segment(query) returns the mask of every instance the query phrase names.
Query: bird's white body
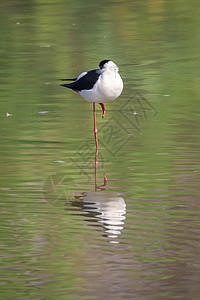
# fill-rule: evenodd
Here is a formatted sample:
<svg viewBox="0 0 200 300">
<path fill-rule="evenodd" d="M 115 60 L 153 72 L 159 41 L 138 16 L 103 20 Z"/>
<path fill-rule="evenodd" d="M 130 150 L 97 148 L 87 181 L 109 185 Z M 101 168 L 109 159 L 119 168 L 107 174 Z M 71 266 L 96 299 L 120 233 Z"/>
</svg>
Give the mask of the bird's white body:
<svg viewBox="0 0 200 300">
<path fill-rule="evenodd" d="M 119 70 L 117 66 L 113 61 L 109 60 L 104 60 L 99 63 L 99 69 L 97 69 L 86 72 L 81 73 L 77 78 L 73 79 L 62 79 L 62 81 L 66 81 L 71 80 L 69 81 L 75 81 L 69 84 L 62 84 L 61 86 L 72 89 L 80 94 L 84 98 L 89 102 L 93 102 L 94 126 L 94 130 L 96 146 L 96 150 L 98 147 L 97 135 L 96 120 L 95 107 L 95 103 L 99 103 L 101 105 L 103 114 L 102 115 L 102 119 L 105 115 L 105 107 L 104 102 L 111 101 L 119 97 L 122 92 L 123 88 L 123 82 L 119 74 Z"/>
<path fill-rule="evenodd" d="M 111 101 L 119 97 L 122 92 L 123 88 L 123 82 L 118 72 L 119 70 L 117 66 L 114 62 L 110 61 L 105 64 L 103 68 L 99 68 L 100 75 L 96 83 L 94 84 L 93 88 L 88 90 L 86 89 L 79 91 L 80 95 L 84 98 L 89 102 L 96 102 L 94 103 L 106 102 Z M 83 76 L 87 74 L 86 71 L 78 76 L 77 80 L 81 78 Z"/>
</svg>

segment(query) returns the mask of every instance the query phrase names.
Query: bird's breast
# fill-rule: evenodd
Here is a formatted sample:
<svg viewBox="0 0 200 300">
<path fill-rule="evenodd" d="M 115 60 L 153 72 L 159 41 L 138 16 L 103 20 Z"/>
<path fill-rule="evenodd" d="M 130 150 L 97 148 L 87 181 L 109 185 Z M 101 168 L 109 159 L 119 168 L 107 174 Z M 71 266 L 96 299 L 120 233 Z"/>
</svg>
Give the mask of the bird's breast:
<svg viewBox="0 0 200 300">
<path fill-rule="evenodd" d="M 118 73 L 116 74 L 110 74 L 103 76 L 100 79 L 99 84 L 97 87 L 98 90 L 101 95 L 108 101 L 113 100 L 118 97 L 119 97 L 123 89 L 123 82 L 119 74 Z"/>
<path fill-rule="evenodd" d="M 101 75 L 96 83 L 91 90 L 82 90 L 80 93 L 87 101 L 99 103 L 100 102 L 106 102 L 111 101 L 119 97 L 123 89 L 123 82 L 119 74 L 117 73 L 115 74 L 103 74 Z"/>
</svg>

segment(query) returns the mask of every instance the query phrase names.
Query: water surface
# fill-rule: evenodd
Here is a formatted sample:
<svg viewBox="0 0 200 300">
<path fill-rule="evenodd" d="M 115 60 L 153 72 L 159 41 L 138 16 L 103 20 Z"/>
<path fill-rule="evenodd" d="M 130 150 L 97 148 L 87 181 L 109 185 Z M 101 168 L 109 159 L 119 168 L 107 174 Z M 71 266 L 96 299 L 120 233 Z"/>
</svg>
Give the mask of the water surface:
<svg viewBox="0 0 200 300">
<path fill-rule="evenodd" d="M 72 3 L 63 1 L 38 2 L 11 1 L 1 4 L 0 33 L 1 37 L 0 56 L 1 65 L 0 76 L 0 169 L 1 241 L 0 248 L 1 264 L 0 269 L 1 285 L 0 294 L 2 299 L 185 299 L 198 299 L 200 294 L 199 282 L 200 268 L 199 246 L 200 242 L 200 206 L 199 202 L 200 146 L 199 70 L 200 60 L 199 4 L 195 1 L 190 2 L 154 1 L 89 1 L 85 2 L 76 0 Z M 92 106 L 77 94 L 60 87 L 58 78 L 78 76 L 82 71 L 96 68 L 102 59 L 112 59 L 119 67 L 124 83 L 124 90 L 120 98 L 106 105 L 106 117 L 101 119 L 101 107 L 97 108 L 97 119 L 99 148 L 97 165 L 95 159 Z M 95 192 L 95 164 L 97 168 L 97 184 Z"/>
</svg>

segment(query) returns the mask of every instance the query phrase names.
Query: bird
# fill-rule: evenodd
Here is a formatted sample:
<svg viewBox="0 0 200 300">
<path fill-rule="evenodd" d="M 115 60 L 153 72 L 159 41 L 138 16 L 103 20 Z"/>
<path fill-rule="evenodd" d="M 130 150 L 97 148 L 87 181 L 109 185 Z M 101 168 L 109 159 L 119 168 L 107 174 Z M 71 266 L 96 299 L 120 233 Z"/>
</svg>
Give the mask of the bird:
<svg viewBox="0 0 200 300">
<path fill-rule="evenodd" d="M 100 104 L 102 109 L 102 119 L 105 115 L 105 107 L 104 102 L 108 102 L 114 100 L 120 96 L 123 90 L 123 82 L 119 74 L 119 69 L 117 65 L 111 60 L 106 59 L 99 62 L 99 67 L 100 68 L 81 73 L 77 78 L 67 79 L 60 79 L 63 81 L 73 81 L 72 83 L 66 84 L 61 84 L 60 86 L 66 87 L 78 93 L 85 99 L 89 102 L 93 103 L 94 127 L 94 131 L 96 146 L 97 149 L 98 147 L 97 133 L 96 122 L 95 103 Z"/>
</svg>

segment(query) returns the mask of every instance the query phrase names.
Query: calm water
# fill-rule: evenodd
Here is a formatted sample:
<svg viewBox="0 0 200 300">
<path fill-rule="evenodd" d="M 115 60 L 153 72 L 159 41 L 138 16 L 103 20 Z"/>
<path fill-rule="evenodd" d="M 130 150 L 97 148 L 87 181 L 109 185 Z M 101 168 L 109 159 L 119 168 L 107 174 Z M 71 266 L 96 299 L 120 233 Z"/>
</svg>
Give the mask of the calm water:
<svg viewBox="0 0 200 300">
<path fill-rule="evenodd" d="M 196 1 L 116 1 L 8 1 L 0 5 L 0 91 L 0 206 L 1 241 L 0 246 L 0 299 L 9 299 L 151 299 L 199 299 L 200 295 L 200 136 L 200 77 L 199 73 L 200 61 L 200 3 Z M 101 119 L 101 108 L 97 107 L 97 119 L 99 147 L 97 171 L 97 191 L 95 191 L 95 146 L 94 142 L 92 106 L 77 94 L 60 87 L 58 78 L 78 76 L 82 71 L 96 68 L 101 59 L 112 59 L 119 67 L 124 83 L 124 91 L 120 98 L 106 105 L 107 111 L 105 118 Z"/>
</svg>

